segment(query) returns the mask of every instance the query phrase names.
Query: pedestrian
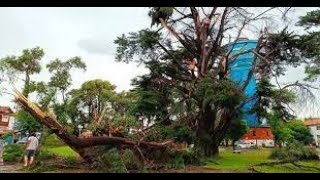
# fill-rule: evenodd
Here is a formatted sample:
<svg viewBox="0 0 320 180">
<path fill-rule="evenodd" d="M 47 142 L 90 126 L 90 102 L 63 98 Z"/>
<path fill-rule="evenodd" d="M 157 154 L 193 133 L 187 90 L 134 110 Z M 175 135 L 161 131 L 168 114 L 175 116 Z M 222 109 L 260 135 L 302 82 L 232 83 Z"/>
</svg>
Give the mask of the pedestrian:
<svg viewBox="0 0 320 180">
<path fill-rule="evenodd" d="M 29 165 L 33 165 L 32 164 L 34 160 L 35 155 L 38 148 L 39 142 L 35 134 L 36 133 L 31 133 L 29 137 L 28 138 L 25 148 L 24 161 L 24 167 L 28 166 L 28 159 L 29 161 Z"/>
</svg>

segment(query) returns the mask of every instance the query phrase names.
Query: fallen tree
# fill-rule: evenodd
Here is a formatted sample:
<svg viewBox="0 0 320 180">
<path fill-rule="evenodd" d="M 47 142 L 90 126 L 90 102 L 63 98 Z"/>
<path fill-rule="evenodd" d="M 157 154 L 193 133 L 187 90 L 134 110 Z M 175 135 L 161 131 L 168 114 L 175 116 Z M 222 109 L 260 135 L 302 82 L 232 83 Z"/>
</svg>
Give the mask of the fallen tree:
<svg viewBox="0 0 320 180">
<path fill-rule="evenodd" d="M 159 143 L 160 142 L 150 142 L 139 140 L 135 140 L 127 138 L 119 137 L 113 137 L 105 135 L 103 136 L 95 136 L 88 138 L 84 138 L 78 137 L 74 135 L 69 134 L 66 130 L 57 120 L 52 114 L 49 115 L 41 110 L 36 104 L 32 102 L 21 93 L 16 89 L 15 92 L 16 102 L 20 104 L 22 107 L 24 109 L 32 115 L 37 121 L 45 126 L 51 130 L 55 134 L 66 144 L 79 154 L 86 162 L 93 165 L 99 161 L 99 157 L 95 147 L 101 145 L 107 145 L 111 147 L 121 148 L 121 150 L 129 148 L 135 151 L 144 165 L 148 160 L 146 157 L 146 153 L 155 150 L 160 150 L 163 152 L 169 148 L 175 151 L 180 151 L 177 147 L 173 142 L 173 140 L 170 140 Z"/>
</svg>

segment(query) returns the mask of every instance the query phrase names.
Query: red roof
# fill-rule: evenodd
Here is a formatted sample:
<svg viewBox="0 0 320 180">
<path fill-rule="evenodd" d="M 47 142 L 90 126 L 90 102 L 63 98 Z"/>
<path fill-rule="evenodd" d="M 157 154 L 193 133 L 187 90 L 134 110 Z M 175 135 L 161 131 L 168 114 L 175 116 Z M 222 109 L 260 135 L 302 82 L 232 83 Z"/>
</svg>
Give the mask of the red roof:
<svg viewBox="0 0 320 180">
<path fill-rule="evenodd" d="M 320 125 L 320 118 L 309 118 L 304 120 L 304 124 L 307 126 L 318 125 Z"/>
<path fill-rule="evenodd" d="M 274 140 L 274 135 L 273 137 L 272 131 L 270 127 L 260 127 L 256 128 L 250 128 L 248 132 L 244 135 L 243 136 L 241 139 L 244 140 L 263 139 L 264 140 Z"/>
<path fill-rule="evenodd" d="M 0 114 L 12 114 L 13 112 L 11 108 L 7 106 L 0 106 Z"/>
</svg>

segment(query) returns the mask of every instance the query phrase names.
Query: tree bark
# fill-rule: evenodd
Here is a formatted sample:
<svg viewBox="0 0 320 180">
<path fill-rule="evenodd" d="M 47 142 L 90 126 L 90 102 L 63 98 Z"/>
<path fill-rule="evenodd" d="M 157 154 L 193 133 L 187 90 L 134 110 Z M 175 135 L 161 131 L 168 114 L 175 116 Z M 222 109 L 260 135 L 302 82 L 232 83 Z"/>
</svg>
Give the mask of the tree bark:
<svg viewBox="0 0 320 180">
<path fill-rule="evenodd" d="M 199 141 L 198 145 L 203 151 L 203 155 L 208 157 L 217 156 L 219 153 L 219 149 L 218 147 L 225 137 L 225 135 L 230 124 L 231 120 L 233 116 L 233 111 L 231 111 L 225 108 L 222 108 L 216 112 L 212 111 L 208 106 L 203 113 L 199 122 L 199 126 L 198 129 L 197 134 Z"/>
</svg>

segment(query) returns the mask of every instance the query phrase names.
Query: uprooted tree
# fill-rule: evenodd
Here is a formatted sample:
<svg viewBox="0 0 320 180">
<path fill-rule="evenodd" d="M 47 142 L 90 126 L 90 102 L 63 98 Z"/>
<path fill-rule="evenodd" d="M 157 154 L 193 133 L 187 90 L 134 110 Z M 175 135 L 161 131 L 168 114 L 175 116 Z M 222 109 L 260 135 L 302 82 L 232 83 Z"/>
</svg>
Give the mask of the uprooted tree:
<svg viewBox="0 0 320 180">
<path fill-rule="evenodd" d="M 114 42 L 118 45 L 116 60 L 123 62 L 137 61 L 144 64 L 151 72 L 133 80 L 134 92 L 115 94 L 113 85 L 99 80 L 95 80 L 84 83 L 81 88 L 70 91 L 70 99 L 64 103 L 69 105 L 65 110 L 74 123 L 81 121 L 88 122 L 93 133 L 86 137 L 79 137 L 72 133 L 61 123 L 61 117 L 43 112 L 46 107 L 40 108 L 16 90 L 16 99 L 18 103 L 41 123 L 52 131 L 89 163 L 99 162 L 99 152 L 97 147 L 102 146 L 109 148 L 132 149 L 143 163 L 152 162 L 152 160 L 165 161 L 164 153 L 170 154 L 181 153 L 181 146 L 174 142 L 193 144 L 197 154 L 208 156 L 216 155 L 220 143 L 224 138 L 233 121 L 239 121 L 242 114 L 241 108 L 249 99 L 243 95 L 252 75 L 265 78 L 260 82 L 268 84 L 271 76 L 278 76 L 285 71 L 284 66 L 301 64 L 295 52 L 299 49 L 295 39 L 285 30 L 279 33 L 273 34 L 264 29 L 257 34 L 258 44 L 254 49 L 232 53 L 233 46 L 226 46 L 228 37 L 236 42 L 241 40 L 242 33 L 249 31 L 253 23 L 266 20 L 268 12 L 278 8 L 267 8 L 259 13 L 252 13 L 256 8 L 241 8 L 235 7 L 217 8 L 194 8 L 153 7 L 149 13 L 153 25 L 161 26 L 157 29 L 146 29 L 117 38 Z M 293 86 L 306 87 L 302 84 L 296 83 L 280 88 L 276 91 L 261 91 L 254 110 L 262 117 L 267 108 L 271 108 L 276 112 L 284 117 L 289 116 L 285 105 L 291 102 L 286 93 L 288 88 Z M 247 53 L 254 53 L 253 67 L 248 73 L 248 77 L 242 85 L 230 80 L 230 71 L 229 64 L 240 56 Z M 143 122 L 147 122 L 147 127 L 143 127 Z M 129 133 L 132 128 L 137 132 Z M 128 123 L 128 119 L 132 119 L 133 123 Z M 49 97 L 53 96 L 56 91 L 52 92 Z M 61 91 L 67 90 L 58 86 Z"/>
</svg>

